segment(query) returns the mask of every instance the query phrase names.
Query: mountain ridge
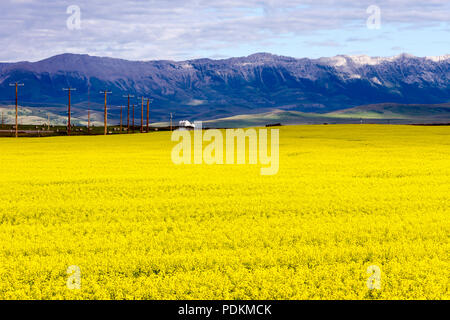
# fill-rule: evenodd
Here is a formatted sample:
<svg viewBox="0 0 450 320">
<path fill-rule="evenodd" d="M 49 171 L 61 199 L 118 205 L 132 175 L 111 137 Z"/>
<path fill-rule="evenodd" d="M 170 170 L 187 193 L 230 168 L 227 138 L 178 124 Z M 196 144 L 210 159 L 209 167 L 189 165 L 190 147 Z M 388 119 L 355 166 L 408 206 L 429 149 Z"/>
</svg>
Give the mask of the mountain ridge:
<svg viewBox="0 0 450 320">
<path fill-rule="evenodd" d="M 247 113 L 258 113 L 275 109 L 325 113 L 375 103 L 431 104 L 450 102 L 450 55 L 431 57 L 417 57 L 406 54 L 390 57 L 377 57 L 340 55 L 335 57 L 312 59 L 281 56 L 268 53 L 257 53 L 250 56 L 215 60 L 211 59 L 195 59 L 183 61 L 160 60 L 138 61 L 66 53 L 35 62 L 0 63 L 0 103 L 11 103 L 13 97 L 9 83 L 17 81 L 27 84 L 20 92 L 21 101 L 30 106 L 60 106 L 62 113 L 67 100 L 63 87 L 72 86 L 78 89 L 72 98 L 75 110 L 81 113 L 86 111 L 89 90 L 92 110 L 101 111 L 103 101 L 98 92 L 105 89 L 113 91 L 108 104 L 115 106 L 127 104 L 122 96 L 130 92 L 137 97 L 143 96 L 155 99 L 152 115 L 156 121 L 166 118 L 168 112 L 175 112 L 178 117 L 207 120 Z M 111 116 L 116 118 L 119 112 L 111 110 Z"/>
<path fill-rule="evenodd" d="M 406 52 L 391 56 L 371 56 L 362 54 L 358 55 L 353 55 L 339 54 L 334 56 L 328 57 L 311 58 L 305 57 L 300 58 L 282 55 L 273 54 L 268 52 L 258 52 L 245 56 L 234 57 L 214 59 L 215 58 L 195 58 L 183 60 L 159 59 L 137 60 L 131 60 L 106 56 L 99 56 L 87 54 L 67 53 L 56 54 L 50 57 L 34 61 L 30 61 L 0 62 L 0 65 L 5 64 L 18 64 L 23 63 L 32 64 L 67 57 L 82 57 L 115 60 L 119 60 L 129 62 L 141 62 L 145 63 L 150 62 L 170 62 L 179 63 L 191 61 L 191 62 L 200 61 L 223 61 L 239 59 L 275 58 L 273 57 L 290 60 L 306 60 L 317 61 L 325 59 L 331 59 L 339 57 L 349 58 L 355 60 L 365 60 L 388 61 L 404 58 L 410 58 L 423 59 L 435 61 L 444 61 L 450 59 L 450 54 L 434 56 L 417 56 L 407 53 Z"/>
</svg>

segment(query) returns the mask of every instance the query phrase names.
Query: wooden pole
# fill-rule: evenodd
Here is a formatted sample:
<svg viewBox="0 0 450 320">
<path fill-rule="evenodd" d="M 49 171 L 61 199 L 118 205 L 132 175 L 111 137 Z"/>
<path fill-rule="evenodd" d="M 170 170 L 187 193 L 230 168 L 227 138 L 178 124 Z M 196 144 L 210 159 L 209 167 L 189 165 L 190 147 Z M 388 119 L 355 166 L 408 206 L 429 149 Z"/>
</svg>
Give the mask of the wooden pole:
<svg viewBox="0 0 450 320">
<path fill-rule="evenodd" d="M 107 135 L 107 93 L 105 90 L 105 97 L 104 114 L 104 135 Z"/>
<path fill-rule="evenodd" d="M 71 90 L 69 87 L 68 92 L 68 134 L 70 137 L 71 131 Z"/>
<path fill-rule="evenodd" d="M 20 84 L 16 82 L 17 83 L 11 83 L 10 86 L 14 86 L 15 88 L 15 125 L 15 136 L 17 139 L 18 135 L 18 87 L 20 86 L 24 86 L 24 84 Z"/>
<path fill-rule="evenodd" d="M 120 133 L 122 133 L 122 111 L 123 107 L 120 107 Z"/>
<path fill-rule="evenodd" d="M 74 88 L 69 87 L 67 88 L 63 88 L 64 91 L 68 91 L 68 115 L 67 132 L 68 136 L 72 135 L 71 134 L 71 126 L 72 128 L 71 121 L 71 92 L 77 90 Z"/>
<path fill-rule="evenodd" d="M 18 135 L 18 85 L 16 82 L 15 87 L 15 136 L 17 139 Z"/>
<path fill-rule="evenodd" d="M 107 95 L 111 93 L 113 93 L 106 90 L 103 92 L 99 92 L 102 94 L 104 93 L 104 135 L 106 135 L 108 134 L 107 125 Z"/>
<path fill-rule="evenodd" d="M 130 95 L 128 95 L 128 103 L 127 118 L 127 134 L 129 134 L 130 130 Z"/>
<path fill-rule="evenodd" d="M 143 113 L 144 107 L 144 99 L 145 98 L 141 97 L 141 120 L 140 133 L 143 133 L 143 121 L 144 111 Z"/>
<path fill-rule="evenodd" d="M 150 99 L 147 99 L 147 110 L 146 125 L 146 131 L 148 134 L 149 130 L 149 111 Z"/>
<path fill-rule="evenodd" d="M 71 131 L 71 91 L 69 87 L 68 94 L 68 135 L 70 135 Z"/>
<path fill-rule="evenodd" d="M 88 83 L 88 124 L 87 131 L 89 135 L 90 132 L 90 86 Z"/>
<path fill-rule="evenodd" d="M 127 134 L 130 133 L 130 98 L 132 98 L 135 96 L 128 94 L 127 96 L 123 96 L 123 97 L 127 97 L 128 99 L 127 118 Z"/>
<path fill-rule="evenodd" d="M 132 131 L 134 134 L 135 126 L 135 106 L 133 103 L 132 108 Z"/>
</svg>

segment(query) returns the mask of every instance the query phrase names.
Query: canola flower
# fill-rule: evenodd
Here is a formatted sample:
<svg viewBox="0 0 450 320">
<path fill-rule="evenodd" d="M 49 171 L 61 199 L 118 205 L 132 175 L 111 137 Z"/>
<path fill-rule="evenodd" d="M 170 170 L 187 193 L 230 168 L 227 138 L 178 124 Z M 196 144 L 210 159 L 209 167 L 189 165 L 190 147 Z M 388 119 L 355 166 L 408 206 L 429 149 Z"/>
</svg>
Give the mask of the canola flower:
<svg viewBox="0 0 450 320">
<path fill-rule="evenodd" d="M 280 166 L 278 175 L 261 177 L 258 165 L 174 165 L 171 159 L 172 143 L 168 132 L 100 137 L 60 137 L 36 139 L 0 139 L 0 299 L 449 299 L 450 171 L 450 129 L 446 127 L 385 126 L 381 125 L 337 125 L 333 126 L 293 126 L 280 128 Z M 380 289 L 370 290 L 367 285 L 369 266 L 377 266 L 381 269 Z M 70 268 L 80 272 L 79 282 L 70 283 Z"/>
</svg>

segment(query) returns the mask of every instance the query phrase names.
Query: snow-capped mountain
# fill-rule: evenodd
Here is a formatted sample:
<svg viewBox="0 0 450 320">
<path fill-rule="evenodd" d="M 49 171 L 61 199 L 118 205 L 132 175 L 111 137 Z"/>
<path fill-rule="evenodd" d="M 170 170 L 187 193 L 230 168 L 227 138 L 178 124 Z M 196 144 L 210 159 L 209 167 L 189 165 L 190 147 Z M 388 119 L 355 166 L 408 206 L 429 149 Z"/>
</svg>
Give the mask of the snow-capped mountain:
<svg viewBox="0 0 450 320">
<path fill-rule="evenodd" d="M 24 62 L 0 64 L 0 102 L 11 103 L 14 97 L 9 83 L 18 81 L 26 84 L 20 91 L 20 98 L 23 104 L 31 106 L 48 106 L 65 113 L 66 93 L 61 89 L 68 86 L 78 88 L 72 97 L 76 112 L 82 113 L 87 107 L 88 87 L 93 108 L 100 108 L 103 101 L 99 91 L 107 89 L 113 92 L 109 97 L 109 104 L 113 106 L 126 105 L 123 95 L 130 93 L 136 97 L 149 97 L 153 99 L 152 114 L 154 120 L 166 119 L 168 112 L 175 112 L 180 117 L 191 119 L 208 119 L 278 109 L 312 112 L 328 112 L 368 104 L 391 102 L 406 104 L 410 103 L 421 104 L 450 102 L 450 55 L 435 57 L 417 57 L 405 54 L 393 57 L 341 56 L 316 59 L 299 59 L 263 53 L 259 53 L 245 57 L 220 60 L 202 59 L 178 62 L 172 61 L 131 61 L 85 55 L 63 54 L 34 63 Z M 118 108 L 110 110 L 117 115 Z M 139 102 L 134 98 L 134 105 Z"/>
</svg>

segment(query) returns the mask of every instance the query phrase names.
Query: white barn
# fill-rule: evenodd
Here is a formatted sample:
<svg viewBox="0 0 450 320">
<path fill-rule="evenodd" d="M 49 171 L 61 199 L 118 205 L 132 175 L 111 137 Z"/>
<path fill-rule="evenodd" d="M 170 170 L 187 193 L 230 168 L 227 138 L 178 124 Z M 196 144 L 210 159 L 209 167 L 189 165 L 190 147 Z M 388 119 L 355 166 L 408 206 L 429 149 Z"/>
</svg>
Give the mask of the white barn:
<svg viewBox="0 0 450 320">
<path fill-rule="evenodd" d="M 182 128 L 195 128 L 195 125 L 190 122 L 191 121 L 185 120 L 181 120 L 183 121 L 179 121 L 179 127 Z"/>
</svg>

